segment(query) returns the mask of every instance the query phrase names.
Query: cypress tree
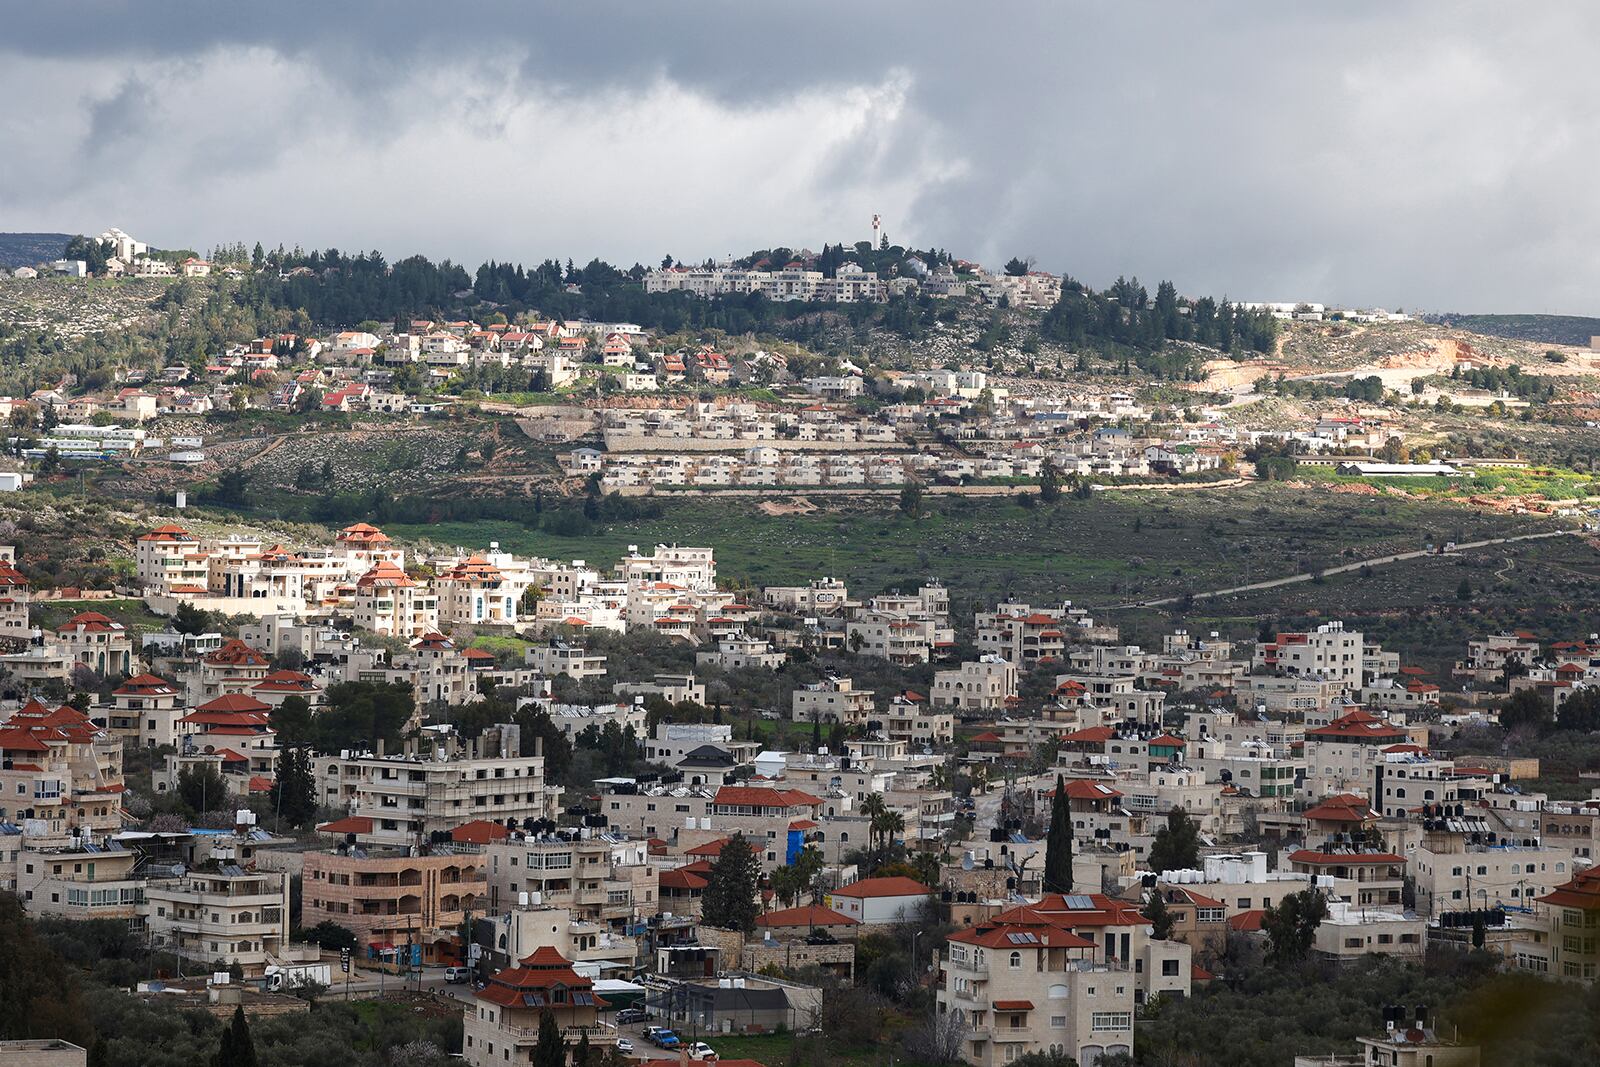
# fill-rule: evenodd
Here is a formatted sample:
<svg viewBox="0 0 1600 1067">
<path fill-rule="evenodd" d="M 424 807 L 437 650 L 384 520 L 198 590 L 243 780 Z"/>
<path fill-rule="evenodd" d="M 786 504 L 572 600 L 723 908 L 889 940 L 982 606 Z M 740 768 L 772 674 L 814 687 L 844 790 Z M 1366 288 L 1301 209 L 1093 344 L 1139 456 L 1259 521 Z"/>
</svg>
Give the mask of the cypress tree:
<svg viewBox="0 0 1600 1067">
<path fill-rule="evenodd" d="M 1073 833 L 1068 802 L 1065 793 L 1063 776 L 1058 774 L 1047 841 L 1043 886 L 1045 892 L 1070 893 L 1073 887 L 1072 857 Z"/>
<path fill-rule="evenodd" d="M 552 1012 L 546 1010 L 541 1017 L 537 1041 L 531 1060 L 533 1067 L 566 1067 L 566 1050 L 563 1036 Z"/>
</svg>

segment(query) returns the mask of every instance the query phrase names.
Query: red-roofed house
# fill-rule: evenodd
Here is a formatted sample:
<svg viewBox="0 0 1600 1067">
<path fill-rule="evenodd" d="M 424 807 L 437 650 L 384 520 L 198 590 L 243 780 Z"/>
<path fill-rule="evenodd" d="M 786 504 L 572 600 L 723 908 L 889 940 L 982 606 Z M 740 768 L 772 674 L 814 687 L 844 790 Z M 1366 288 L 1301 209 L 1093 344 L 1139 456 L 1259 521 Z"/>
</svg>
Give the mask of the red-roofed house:
<svg viewBox="0 0 1600 1067">
<path fill-rule="evenodd" d="M 1399 908 L 1406 868 L 1406 858 L 1394 853 L 1359 850 L 1328 851 L 1313 849 L 1301 849 L 1288 856 L 1293 872 L 1334 878 L 1334 894 L 1355 906 Z"/>
<path fill-rule="evenodd" d="M 817 905 L 806 905 L 767 912 L 757 917 L 756 924 L 758 929 L 780 940 L 795 937 L 803 937 L 810 933 L 820 930 L 840 939 L 852 939 L 862 922 L 840 912 Z"/>
<path fill-rule="evenodd" d="M 202 657 L 197 678 L 198 692 L 191 694 L 196 701 L 205 702 L 224 695 L 248 693 L 254 686 L 265 678 L 269 668 L 269 657 L 236 638 L 226 640 L 220 648 Z"/>
<path fill-rule="evenodd" d="M 474 1067 L 501 1067 L 504 1063 L 531 1064 L 543 1016 L 552 1013 L 569 1049 L 587 1036 L 591 1048 L 615 1043 L 618 1031 L 600 1025 L 599 1011 L 608 1005 L 595 994 L 592 981 L 577 974 L 571 963 L 553 947 L 545 945 L 513 967 L 497 972 L 464 1011 L 463 1058 Z"/>
<path fill-rule="evenodd" d="M 175 746 L 182 731 L 180 722 L 187 712 L 180 692 L 176 685 L 152 674 L 143 673 L 127 679 L 113 691 L 113 706 L 107 713 L 107 729 L 114 735 L 140 746 Z"/>
<path fill-rule="evenodd" d="M 98 612 L 86 611 L 74 616 L 56 630 L 56 639 L 75 664 L 85 666 L 104 678 L 118 679 L 130 673 L 133 665 L 132 638 L 123 624 Z"/>
<path fill-rule="evenodd" d="M 1062 1052 L 1082 1064 L 1092 1064 L 1107 1054 L 1132 1053 L 1137 982 L 1131 970 L 1108 968 L 1097 941 L 1033 915 L 1023 915 L 1018 922 L 1000 917 L 947 936 L 943 986 L 936 991 L 939 1013 L 961 1012 L 964 1025 L 960 1055 L 975 1067 L 999 1067 L 1032 1053 Z"/>
<path fill-rule="evenodd" d="M 826 898 L 826 907 L 863 925 L 882 925 L 920 921 L 928 902 L 930 889 L 911 878 L 897 876 L 863 879 L 831 891 Z"/>
<path fill-rule="evenodd" d="M 1385 759 L 1383 748 L 1412 740 L 1406 731 L 1359 708 L 1353 708 L 1325 726 L 1307 729 L 1305 744 L 1306 776 L 1305 789 L 1310 798 L 1352 791 L 1370 792 L 1374 788 L 1375 768 Z"/>
</svg>

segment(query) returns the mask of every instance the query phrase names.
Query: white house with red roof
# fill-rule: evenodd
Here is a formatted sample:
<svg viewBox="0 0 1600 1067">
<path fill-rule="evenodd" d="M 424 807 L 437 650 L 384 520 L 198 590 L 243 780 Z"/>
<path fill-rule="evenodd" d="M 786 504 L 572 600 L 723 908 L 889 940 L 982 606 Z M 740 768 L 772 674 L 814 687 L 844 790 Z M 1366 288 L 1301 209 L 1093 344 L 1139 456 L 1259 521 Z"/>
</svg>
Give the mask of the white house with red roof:
<svg viewBox="0 0 1600 1067">
<path fill-rule="evenodd" d="M 544 1015 L 551 1014 L 569 1051 L 586 1038 L 589 1046 L 603 1051 L 617 1042 L 618 1030 L 601 1024 L 600 1012 L 609 1006 L 594 991 L 593 981 L 576 973 L 571 962 L 553 947 L 544 945 L 512 967 L 496 972 L 464 1008 L 463 1059 L 473 1067 L 503 1067 L 507 1063 L 532 1064 Z"/>
<path fill-rule="evenodd" d="M 234 637 L 225 641 L 221 647 L 201 658 L 198 671 L 192 676 L 189 686 L 191 701 L 202 703 L 226 695 L 246 694 L 258 683 L 264 679 L 270 668 L 270 660 L 265 654 Z"/>
<path fill-rule="evenodd" d="M 413 638 L 437 630 L 439 626 L 438 596 L 434 591 L 407 576 L 401 567 L 390 559 L 378 557 L 356 581 L 352 600 L 354 620 L 357 627 L 380 635 Z"/>
<path fill-rule="evenodd" d="M 86 667 L 105 678 L 117 679 L 131 673 L 133 665 L 133 648 L 131 635 L 123 624 L 99 612 L 86 611 L 75 615 L 56 630 L 56 641 L 77 665 Z"/>
<path fill-rule="evenodd" d="M 177 685 L 153 674 L 141 673 L 125 680 L 112 693 L 112 706 L 106 713 L 107 728 L 110 733 L 136 745 L 144 747 L 176 745 L 182 733 L 180 723 L 189 710 Z"/>
<path fill-rule="evenodd" d="M 31 638 L 33 631 L 30 620 L 31 589 L 28 580 L 14 565 L 12 560 L 0 558 L 0 637 Z"/>
<path fill-rule="evenodd" d="M 1107 1054 L 1132 1053 L 1137 982 L 1125 962 L 1113 964 L 1095 937 L 1076 932 L 1052 915 L 1028 909 L 1013 909 L 975 926 L 947 936 L 936 1008 L 941 1015 L 956 1013 L 964 1025 L 960 1057 L 975 1067 L 1000 1067 L 1028 1054 L 1062 1053 L 1087 1066 Z M 1088 896 L 1071 899 L 1093 903 Z"/>
<path fill-rule="evenodd" d="M 830 891 L 826 896 L 825 903 L 828 908 L 863 925 L 918 924 L 923 922 L 929 908 L 930 888 L 908 877 L 890 876 L 863 879 Z"/>
<path fill-rule="evenodd" d="M 104 833 L 122 827 L 122 742 L 97 726 L 83 711 L 64 705 L 51 709 L 34 699 L 0 723 L 0 789 L 9 818 L 23 829 L 25 838 L 60 839 L 80 828 Z"/>
</svg>

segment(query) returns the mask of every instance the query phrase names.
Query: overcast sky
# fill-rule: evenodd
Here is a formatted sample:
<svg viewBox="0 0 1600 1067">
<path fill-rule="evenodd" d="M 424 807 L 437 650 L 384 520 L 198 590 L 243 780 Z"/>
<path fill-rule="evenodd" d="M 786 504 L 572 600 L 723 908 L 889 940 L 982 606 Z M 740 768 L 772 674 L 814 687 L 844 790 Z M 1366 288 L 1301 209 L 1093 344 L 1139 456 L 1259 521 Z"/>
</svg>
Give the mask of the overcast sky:
<svg viewBox="0 0 1600 1067">
<path fill-rule="evenodd" d="M 97 232 L 113 224 L 159 246 L 204 248 L 228 240 L 416 252 L 463 261 L 601 257 L 623 265 L 864 239 L 875 211 L 893 240 L 996 263 L 1015 254 L 1101 285 L 1122 274 L 1174 279 L 1183 293 L 1445 310 L 1600 313 L 1600 89 L 1600 4 L 1381 0 L 1309 4 L 1239 0 L 985 2 L 634 3 L 278 2 L 247 4 L 0 0 L 0 229 Z"/>
</svg>

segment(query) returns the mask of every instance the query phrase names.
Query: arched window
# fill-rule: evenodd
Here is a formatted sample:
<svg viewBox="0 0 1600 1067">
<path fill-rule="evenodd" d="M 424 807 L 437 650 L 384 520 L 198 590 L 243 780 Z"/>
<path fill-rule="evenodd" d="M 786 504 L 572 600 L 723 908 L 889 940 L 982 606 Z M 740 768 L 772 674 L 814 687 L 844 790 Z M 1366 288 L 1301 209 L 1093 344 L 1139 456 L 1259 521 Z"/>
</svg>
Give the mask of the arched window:
<svg viewBox="0 0 1600 1067">
<path fill-rule="evenodd" d="M 1017 951 L 1010 952 L 1009 965 L 1012 969 L 1020 969 L 1022 960 L 1021 953 Z"/>
</svg>

